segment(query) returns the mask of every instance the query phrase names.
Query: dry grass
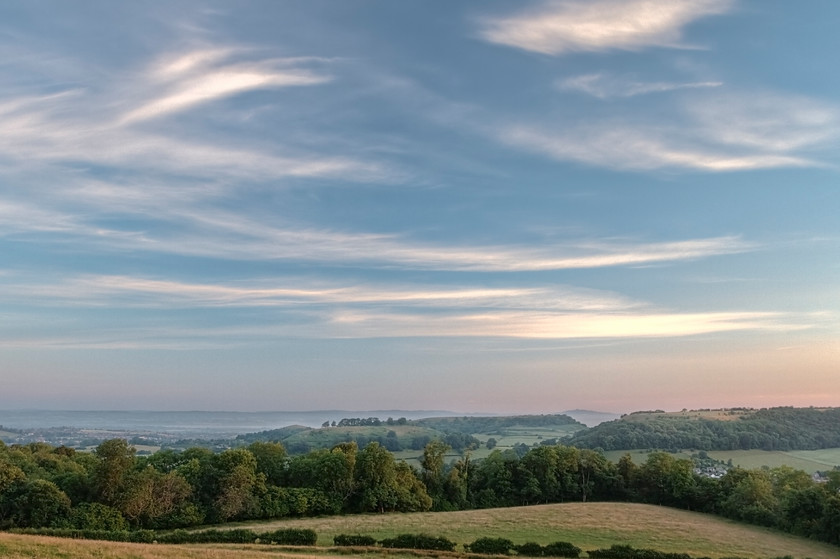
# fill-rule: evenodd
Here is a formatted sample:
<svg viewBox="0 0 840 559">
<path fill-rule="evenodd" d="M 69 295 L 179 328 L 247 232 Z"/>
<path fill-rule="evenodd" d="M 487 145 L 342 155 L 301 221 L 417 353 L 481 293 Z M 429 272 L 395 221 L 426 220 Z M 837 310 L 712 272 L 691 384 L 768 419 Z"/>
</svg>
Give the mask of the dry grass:
<svg viewBox="0 0 840 559">
<path fill-rule="evenodd" d="M 485 536 L 510 538 L 514 543 L 568 541 L 586 550 L 621 544 L 716 558 L 731 556 L 766 558 L 790 555 L 798 559 L 838 559 L 840 549 L 768 530 L 736 523 L 708 515 L 648 505 L 613 503 L 569 503 L 565 504 L 473 511 L 380 515 L 360 515 L 293 520 L 248 525 L 256 531 L 289 527 L 304 527 L 318 531 L 320 546 L 330 546 L 335 534 L 368 534 L 380 539 L 402 533 L 424 533 L 446 537 L 460 544 L 468 543 Z M 293 559 L 335 559 L 339 550 L 303 548 L 297 551 L 286 547 L 249 545 L 152 545 L 81 541 L 0 533 L 0 557 L 14 559 L 31 558 L 50 559 L 247 559 L 279 557 Z M 449 554 L 390 553 L 380 549 L 367 553 L 342 551 L 345 556 L 397 559 L 424 557 L 455 557 Z"/>
<path fill-rule="evenodd" d="M 747 557 L 775 557 L 789 554 L 797 558 L 836 559 L 840 556 L 840 549 L 765 529 L 733 522 L 714 516 L 649 505 L 618 503 L 566 503 L 566 504 L 440 513 L 423 513 L 380 515 L 358 515 L 282 521 L 250 526 L 256 530 L 289 527 L 311 528 L 319 534 L 319 545 L 330 545 L 335 534 L 369 534 L 379 539 L 409 532 L 443 536 L 459 544 L 468 543 L 485 536 L 509 538 L 516 543 L 534 542 L 545 544 L 556 541 L 568 541 L 584 549 L 608 547 L 613 544 L 623 544 L 676 552 L 686 552 L 694 556 L 722 557 L 735 555 Z"/>
</svg>

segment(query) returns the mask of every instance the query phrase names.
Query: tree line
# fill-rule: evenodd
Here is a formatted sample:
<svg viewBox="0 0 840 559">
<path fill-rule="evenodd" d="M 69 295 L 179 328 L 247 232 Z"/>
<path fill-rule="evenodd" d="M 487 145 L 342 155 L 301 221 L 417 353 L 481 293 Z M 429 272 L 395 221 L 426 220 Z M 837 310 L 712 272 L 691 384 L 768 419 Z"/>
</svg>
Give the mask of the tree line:
<svg viewBox="0 0 840 559">
<path fill-rule="evenodd" d="M 718 480 L 696 474 L 692 461 L 653 451 L 643 464 L 635 464 L 627 454 L 614 464 L 597 451 L 561 445 L 540 445 L 523 453 L 495 450 L 484 460 L 471 460 L 468 455 L 446 463 L 447 444 L 438 440 L 425 445 L 419 468 L 412 468 L 374 441 L 361 449 L 352 442 L 291 457 L 280 443 L 255 442 L 246 447 L 214 453 L 206 449 L 166 450 L 142 457 L 123 439 L 114 439 L 101 443 L 92 454 L 40 443 L 7 446 L 0 444 L 0 528 L 48 527 L 93 530 L 169 529 L 240 520 L 351 513 L 473 509 L 575 501 L 626 501 L 658 504 L 717 514 L 840 545 L 840 471 L 828 473 L 828 483 L 815 483 L 808 474 L 785 467 L 763 470 L 732 469 Z"/>
<path fill-rule="evenodd" d="M 829 409 L 778 407 L 758 410 L 728 421 L 667 415 L 654 415 L 641 420 L 614 420 L 574 434 L 565 443 L 584 448 L 600 448 L 606 450 L 625 450 L 645 448 L 715 450 L 746 450 L 757 449 L 771 451 L 810 450 L 840 447 L 840 408 Z"/>
</svg>

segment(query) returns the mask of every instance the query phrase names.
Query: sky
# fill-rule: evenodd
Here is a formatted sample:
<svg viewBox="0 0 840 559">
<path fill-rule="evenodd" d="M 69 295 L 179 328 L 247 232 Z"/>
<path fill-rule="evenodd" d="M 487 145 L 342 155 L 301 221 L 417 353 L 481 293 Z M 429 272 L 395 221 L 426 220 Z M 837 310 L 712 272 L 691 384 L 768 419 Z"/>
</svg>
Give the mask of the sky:
<svg viewBox="0 0 840 559">
<path fill-rule="evenodd" d="M 840 406 L 840 78 L 835 59 L 840 47 L 840 4 L 832 0 L 597 0 L 525 1 L 399 0 L 191 2 L 8 1 L 0 7 L 0 409 L 250 410 L 254 411 L 428 409 L 472 413 L 548 413 L 577 408 L 622 413 L 636 410 L 750 406 Z"/>
</svg>

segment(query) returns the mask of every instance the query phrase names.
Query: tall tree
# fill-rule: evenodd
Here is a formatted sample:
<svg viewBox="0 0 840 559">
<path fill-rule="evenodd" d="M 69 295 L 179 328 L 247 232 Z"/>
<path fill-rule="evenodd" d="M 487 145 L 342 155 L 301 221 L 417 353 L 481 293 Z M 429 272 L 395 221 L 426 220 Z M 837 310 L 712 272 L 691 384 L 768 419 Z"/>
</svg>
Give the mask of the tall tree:
<svg viewBox="0 0 840 559">
<path fill-rule="evenodd" d="M 94 451 L 97 461 L 94 472 L 93 485 L 96 496 L 102 503 L 113 506 L 117 505 L 126 478 L 134 467 L 136 449 L 128 444 L 125 439 L 113 439 L 102 442 Z"/>
<path fill-rule="evenodd" d="M 423 454 L 421 461 L 421 478 L 429 495 L 432 499 L 432 506 L 433 510 L 445 510 L 449 507 L 444 490 L 444 486 L 446 481 L 445 466 L 445 457 L 446 453 L 451 447 L 442 441 L 438 440 L 433 440 L 424 447 Z"/>
<path fill-rule="evenodd" d="M 214 457 L 214 465 L 216 469 L 216 495 L 213 509 L 220 520 L 227 520 L 238 517 L 243 518 L 247 517 L 249 513 L 258 514 L 259 510 L 259 503 L 255 493 L 259 485 L 264 485 L 264 477 L 257 474 L 257 462 L 253 454 L 244 449 L 225 450 Z"/>
</svg>

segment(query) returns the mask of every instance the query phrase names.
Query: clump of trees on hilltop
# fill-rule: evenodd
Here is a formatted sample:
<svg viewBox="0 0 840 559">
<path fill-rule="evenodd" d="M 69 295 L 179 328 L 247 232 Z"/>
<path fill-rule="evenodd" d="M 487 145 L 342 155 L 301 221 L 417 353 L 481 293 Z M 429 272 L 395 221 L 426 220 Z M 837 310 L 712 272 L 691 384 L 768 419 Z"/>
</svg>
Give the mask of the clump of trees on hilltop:
<svg viewBox="0 0 840 559">
<path fill-rule="evenodd" d="M 785 467 L 766 470 L 732 469 L 719 480 L 696 475 L 692 462 L 659 452 L 651 453 L 643 464 L 637 466 L 627 454 L 614 464 L 597 451 L 560 445 L 541 445 L 521 453 L 495 450 L 480 462 L 466 457 L 446 463 L 447 444 L 435 440 L 425 446 L 419 469 L 395 460 L 392 454 L 374 441 L 361 449 L 352 441 L 290 458 L 281 444 L 257 441 L 243 448 L 214 453 L 206 449 L 168 450 L 140 458 L 126 440 L 116 439 L 102 442 L 92 454 L 39 443 L 6 446 L 0 443 L 0 528 L 51 527 L 84 530 L 167 529 L 238 520 L 362 512 L 454 510 L 576 501 L 615 500 L 658 504 L 717 514 L 840 544 L 840 471 L 830 472 L 826 483 L 816 483 L 806 473 Z"/>
</svg>

